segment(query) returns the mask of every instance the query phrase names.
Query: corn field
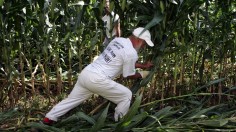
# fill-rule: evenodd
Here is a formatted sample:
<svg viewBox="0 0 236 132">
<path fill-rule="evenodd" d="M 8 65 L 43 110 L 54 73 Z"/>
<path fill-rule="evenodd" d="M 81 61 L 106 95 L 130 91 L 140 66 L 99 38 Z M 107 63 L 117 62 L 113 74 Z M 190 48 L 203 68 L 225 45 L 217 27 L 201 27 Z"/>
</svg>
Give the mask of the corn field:
<svg viewBox="0 0 236 132">
<path fill-rule="evenodd" d="M 236 41 L 236 0 L 110 0 L 110 8 L 120 16 L 122 37 L 128 37 L 134 28 L 141 26 L 150 30 L 155 45 L 152 49 L 148 47 L 139 54 L 139 62 L 150 60 L 155 64 L 148 77 L 142 80 L 126 80 L 120 77 L 115 80 L 130 88 L 133 93 L 132 105 L 127 115 L 117 123 L 112 120 L 115 105 L 99 96 L 95 95 L 88 100 L 65 115 L 53 126 L 47 126 L 40 123 L 45 114 L 57 103 L 67 96 L 72 89 L 82 69 L 87 65 L 91 63 L 96 55 L 100 54 L 103 48 L 104 28 L 102 20 L 104 6 L 106 0 L 30 0 L 0 0 L 0 110 L 0 131 L 35 131 L 39 130 L 47 132 L 76 132 L 80 131 L 103 132 L 113 131 L 118 132 L 127 131 L 132 132 L 157 131 L 236 131 Z"/>
</svg>

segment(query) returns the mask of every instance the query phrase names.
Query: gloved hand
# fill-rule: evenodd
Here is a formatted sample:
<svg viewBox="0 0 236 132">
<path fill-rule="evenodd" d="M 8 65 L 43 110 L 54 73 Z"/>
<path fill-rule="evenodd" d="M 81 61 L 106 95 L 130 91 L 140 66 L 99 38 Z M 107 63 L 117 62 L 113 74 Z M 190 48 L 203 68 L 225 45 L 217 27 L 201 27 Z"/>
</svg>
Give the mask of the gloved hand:
<svg viewBox="0 0 236 132">
<path fill-rule="evenodd" d="M 150 72 L 151 71 L 139 71 L 139 72 L 143 79 L 147 77 Z"/>
</svg>

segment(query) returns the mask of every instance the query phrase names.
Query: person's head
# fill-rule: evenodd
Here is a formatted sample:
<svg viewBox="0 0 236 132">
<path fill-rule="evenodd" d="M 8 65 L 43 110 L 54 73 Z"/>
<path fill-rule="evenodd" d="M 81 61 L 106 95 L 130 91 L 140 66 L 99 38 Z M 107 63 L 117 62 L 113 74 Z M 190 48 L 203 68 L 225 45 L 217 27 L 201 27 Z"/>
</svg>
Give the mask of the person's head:
<svg viewBox="0 0 236 132">
<path fill-rule="evenodd" d="M 135 48 L 138 52 L 140 48 L 144 48 L 147 44 L 148 45 L 152 47 L 154 46 L 153 42 L 151 40 L 151 35 L 149 31 L 150 30 L 145 30 L 145 28 L 141 27 L 139 27 L 137 28 L 133 31 L 131 36 L 129 37 L 132 43 L 134 48 Z"/>
<path fill-rule="evenodd" d="M 106 0 L 105 5 L 104 9 L 105 7 L 105 13 L 108 14 L 110 13 L 110 4 L 109 0 Z"/>
</svg>

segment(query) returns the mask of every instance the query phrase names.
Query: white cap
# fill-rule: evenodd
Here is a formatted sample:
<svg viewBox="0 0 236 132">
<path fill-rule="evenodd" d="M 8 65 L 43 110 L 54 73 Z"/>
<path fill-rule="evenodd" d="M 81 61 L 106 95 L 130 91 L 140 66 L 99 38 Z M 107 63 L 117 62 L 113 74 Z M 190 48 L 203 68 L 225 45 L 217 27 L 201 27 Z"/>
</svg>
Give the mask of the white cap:
<svg viewBox="0 0 236 132">
<path fill-rule="evenodd" d="M 136 28 L 133 32 L 133 35 L 141 39 L 145 40 L 148 45 L 152 47 L 154 46 L 154 44 L 151 40 L 151 35 L 149 31 L 150 30 L 145 30 L 145 28 L 141 27 Z"/>
</svg>

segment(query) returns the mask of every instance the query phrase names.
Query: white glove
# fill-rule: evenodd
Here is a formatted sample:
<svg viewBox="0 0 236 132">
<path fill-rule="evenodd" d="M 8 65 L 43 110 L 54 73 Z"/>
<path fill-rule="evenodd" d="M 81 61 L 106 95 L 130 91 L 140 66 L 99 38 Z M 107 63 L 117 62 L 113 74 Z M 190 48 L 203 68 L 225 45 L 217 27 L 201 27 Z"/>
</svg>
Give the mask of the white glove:
<svg viewBox="0 0 236 132">
<path fill-rule="evenodd" d="M 93 59 L 93 62 L 100 56 L 96 55 Z"/>
<path fill-rule="evenodd" d="M 150 72 L 151 71 L 139 71 L 139 72 L 143 79 L 147 77 Z"/>
</svg>

